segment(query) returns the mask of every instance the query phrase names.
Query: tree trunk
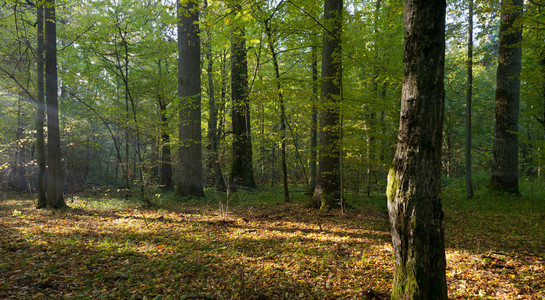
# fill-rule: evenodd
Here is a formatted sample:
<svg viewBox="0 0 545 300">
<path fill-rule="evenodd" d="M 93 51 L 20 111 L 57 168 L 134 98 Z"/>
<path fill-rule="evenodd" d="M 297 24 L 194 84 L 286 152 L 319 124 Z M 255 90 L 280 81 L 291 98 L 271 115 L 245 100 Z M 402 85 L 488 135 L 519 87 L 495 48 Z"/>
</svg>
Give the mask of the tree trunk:
<svg viewBox="0 0 545 300">
<path fill-rule="evenodd" d="M 43 5 L 37 5 L 37 48 L 36 52 L 37 60 L 37 96 L 36 137 L 37 160 L 38 166 L 38 171 L 36 184 L 37 198 L 37 208 L 44 208 L 47 206 L 45 189 L 45 180 L 46 158 L 45 147 L 44 128 L 45 118 L 44 73 L 44 30 L 43 9 Z"/>
<path fill-rule="evenodd" d="M 212 56 L 211 39 L 211 34 L 209 29 L 207 32 L 206 52 L 206 59 L 208 60 L 207 69 L 208 85 L 209 107 L 208 133 L 209 151 L 209 172 L 211 175 L 216 190 L 225 190 L 226 187 L 223 175 L 219 161 L 218 149 L 219 143 L 219 137 L 217 133 L 217 124 L 218 116 L 216 107 L 215 94 L 213 75 L 213 67 L 214 61 Z M 204 9 L 208 8 L 208 1 L 204 0 Z"/>
<path fill-rule="evenodd" d="M 61 208 L 66 206 L 63 196 L 63 178 L 61 156 L 60 138 L 59 117 L 58 111 L 57 80 L 56 31 L 55 0 L 47 0 L 44 5 L 45 19 L 45 38 L 44 42 L 45 58 L 45 90 L 47 106 L 47 138 L 48 136 L 47 147 L 48 168 L 47 177 L 47 206 L 54 208 Z"/>
<path fill-rule="evenodd" d="M 472 174 L 472 156 L 471 152 L 472 138 L 472 99 L 473 77 L 473 0 L 469 0 L 468 30 L 468 42 L 467 65 L 467 82 L 466 115 L 466 132 L 465 155 L 465 164 L 466 162 L 465 171 L 466 195 L 468 199 L 473 197 Z"/>
<path fill-rule="evenodd" d="M 178 77 L 178 90 L 180 98 L 179 116 L 180 120 L 179 133 L 180 145 L 178 151 L 179 163 L 176 194 L 183 196 L 193 196 L 200 197 L 204 196 L 203 185 L 201 139 L 201 73 L 200 50 L 199 17 L 198 1 L 191 0 L 178 2 L 178 39 L 179 54 Z"/>
<path fill-rule="evenodd" d="M 502 0 L 501 5 L 500 35 L 495 103 L 494 136 L 492 170 L 490 190 L 507 192 L 519 195 L 518 176 L 518 136 L 520 89 L 520 79 L 522 51 L 522 25 L 521 21 L 523 6 L 523 0 Z"/>
<path fill-rule="evenodd" d="M 233 31 L 231 46 L 231 83 L 232 103 L 233 159 L 231 170 L 231 184 L 234 184 L 250 188 L 256 188 L 253 172 L 250 115 L 248 80 L 246 39 L 243 25 L 238 25 Z M 234 7 L 234 11 L 240 11 L 241 7 L 238 5 Z"/>
<path fill-rule="evenodd" d="M 287 168 L 286 159 L 286 125 L 285 106 L 284 99 L 280 82 L 280 76 L 278 60 L 276 51 L 274 47 L 274 43 L 270 26 L 268 18 L 264 23 L 265 30 L 268 40 L 268 45 L 271 52 L 275 73 L 276 85 L 280 109 L 280 129 L 281 151 L 281 166 L 282 170 L 283 192 L 285 202 L 290 202 Z"/>
<path fill-rule="evenodd" d="M 159 99 L 161 119 L 161 128 L 162 132 L 161 137 L 161 149 L 160 172 L 160 184 L 164 190 L 169 191 L 173 189 L 172 172 L 172 161 L 171 157 L 170 136 L 168 132 L 168 125 L 167 108 L 165 103 L 162 103 L 162 99 Z"/>
<path fill-rule="evenodd" d="M 322 84 L 321 88 L 322 110 L 320 121 L 321 132 L 320 133 L 319 171 L 317 179 L 316 187 L 314 191 L 314 203 L 321 203 L 321 209 L 339 208 L 341 204 L 340 152 L 341 134 L 341 128 L 340 115 L 342 80 L 341 44 L 343 0 L 325 0 L 324 5 L 324 25 L 322 57 Z"/>
<path fill-rule="evenodd" d="M 405 5 L 405 17 L 404 77 L 397 148 L 392 166 L 389 171 L 387 192 L 390 227 L 395 255 L 395 266 L 392 299 L 447 299 L 447 290 L 445 273 L 446 263 L 444 245 L 443 213 L 440 195 L 442 126 L 444 115 L 444 99 L 445 15 L 446 1 L 424 0 L 406 0 Z"/>
<path fill-rule="evenodd" d="M 545 141 L 545 49 L 543 49 L 540 54 L 540 64 L 542 75 L 542 94 L 543 100 L 542 98 L 543 103 L 543 107 L 544 109 L 542 118 L 542 124 L 544 132 L 543 133 L 543 138 Z M 538 162 L 538 178 L 540 177 L 541 169 Z M 542 159 L 537 160 L 542 162 Z"/>
<path fill-rule="evenodd" d="M 318 113 L 317 109 L 318 95 L 318 76 L 317 47 L 313 45 L 311 55 L 311 61 L 312 83 L 312 105 L 311 109 L 310 148 L 310 174 L 309 193 L 313 192 L 316 186 L 317 168 L 317 137 Z"/>
<path fill-rule="evenodd" d="M 162 187 L 163 190 L 169 191 L 173 189 L 171 148 L 170 143 L 170 136 L 168 130 L 168 119 L 167 104 L 163 100 L 163 96 L 164 92 L 161 85 L 159 85 L 159 89 L 157 92 L 157 96 L 158 104 L 160 109 L 161 125 L 161 141 L 160 145 L 161 149 L 161 155 L 159 169 L 159 183 Z M 159 74 L 160 81 L 162 77 L 162 68 L 161 61 L 159 58 L 158 65 L 158 69 Z"/>
</svg>

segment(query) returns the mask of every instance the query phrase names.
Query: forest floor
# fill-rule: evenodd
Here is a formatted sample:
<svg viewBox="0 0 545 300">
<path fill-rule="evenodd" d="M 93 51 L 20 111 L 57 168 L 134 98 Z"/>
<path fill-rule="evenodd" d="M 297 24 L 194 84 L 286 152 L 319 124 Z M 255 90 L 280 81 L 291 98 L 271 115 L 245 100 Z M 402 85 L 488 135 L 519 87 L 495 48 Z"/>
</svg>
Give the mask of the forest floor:
<svg viewBox="0 0 545 300">
<path fill-rule="evenodd" d="M 296 194 L 294 203 L 284 204 L 269 192 L 238 192 L 230 199 L 229 208 L 225 204 L 225 195 L 213 196 L 201 201 L 190 200 L 182 201 L 155 194 L 151 208 L 145 208 L 140 201 L 124 201 L 113 198 L 107 193 L 92 197 L 76 197 L 67 200 L 70 209 L 58 210 L 35 210 L 35 200 L 6 196 L 0 202 L 0 299 L 294 299 L 388 299 L 393 277 L 393 256 L 384 197 L 366 198 L 348 212 L 318 212 L 303 208 L 304 196 Z M 450 299 L 545 299 L 545 199 L 530 197 L 477 197 L 471 201 L 463 199 L 455 189 L 444 193 L 447 276 Z"/>
</svg>

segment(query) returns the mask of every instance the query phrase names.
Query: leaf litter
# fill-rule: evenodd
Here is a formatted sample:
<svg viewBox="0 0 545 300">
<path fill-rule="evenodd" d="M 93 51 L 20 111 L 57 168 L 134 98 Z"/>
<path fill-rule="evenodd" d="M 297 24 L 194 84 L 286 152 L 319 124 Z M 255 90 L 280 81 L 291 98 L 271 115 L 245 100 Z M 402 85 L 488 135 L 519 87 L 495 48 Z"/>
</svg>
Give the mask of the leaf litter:
<svg viewBox="0 0 545 300">
<path fill-rule="evenodd" d="M 388 299 L 393 277 L 393 252 L 388 231 L 387 216 L 377 208 L 371 207 L 341 215 L 336 213 L 321 214 L 294 204 L 283 204 L 256 209 L 242 208 L 233 211 L 227 219 L 206 205 L 182 205 L 175 209 L 146 209 L 138 207 L 91 207 L 84 199 L 72 204 L 73 208 L 59 211 L 34 209 L 32 200 L 6 200 L 0 203 L 0 299 L 82 299 L 86 298 L 165 299 L 293 299 Z M 447 206 L 445 224 L 446 232 L 447 278 L 450 298 L 458 299 L 545 299 L 545 268 L 543 221 L 529 222 L 531 215 L 482 215 Z"/>
</svg>

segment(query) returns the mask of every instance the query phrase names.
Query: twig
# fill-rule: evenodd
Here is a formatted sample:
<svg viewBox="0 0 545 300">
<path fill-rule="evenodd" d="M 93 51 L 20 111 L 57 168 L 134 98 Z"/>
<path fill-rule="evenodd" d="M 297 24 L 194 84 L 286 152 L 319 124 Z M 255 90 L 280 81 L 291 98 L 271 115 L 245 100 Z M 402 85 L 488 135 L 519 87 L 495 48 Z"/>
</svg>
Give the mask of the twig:
<svg viewBox="0 0 545 300">
<path fill-rule="evenodd" d="M 151 229 L 148 224 L 147 220 L 143 212 L 141 212 L 141 215 L 144 221 L 147 228 L 151 230 Z"/>
</svg>

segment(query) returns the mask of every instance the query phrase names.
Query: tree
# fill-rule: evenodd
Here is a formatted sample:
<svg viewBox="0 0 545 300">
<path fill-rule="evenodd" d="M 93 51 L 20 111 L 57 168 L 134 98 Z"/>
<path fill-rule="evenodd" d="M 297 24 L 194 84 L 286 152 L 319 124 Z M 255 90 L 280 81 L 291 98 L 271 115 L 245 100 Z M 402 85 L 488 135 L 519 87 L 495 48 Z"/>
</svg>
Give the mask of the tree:
<svg viewBox="0 0 545 300">
<path fill-rule="evenodd" d="M 200 197 L 204 196 L 203 185 L 201 139 L 201 73 L 200 50 L 199 19 L 199 9 L 197 0 L 188 0 L 186 1 L 179 1 L 177 6 L 179 22 L 177 27 L 178 31 L 179 60 L 178 67 L 178 91 L 180 98 L 179 116 L 180 120 L 179 134 L 178 163 L 179 161 L 176 194 L 184 196 L 195 196 Z"/>
<path fill-rule="evenodd" d="M 61 157 L 60 132 L 59 123 L 57 85 L 57 55 L 56 32 L 55 0 L 47 0 L 44 5 L 45 33 L 45 42 L 44 46 L 45 54 L 45 92 L 47 107 L 47 163 L 48 167 L 47 178 L 47 206 L 54 208 L 61 208 L 66 206 L 63 196 L 63 173 Z"/>
<path fill-rule="evenodd" d="M 245 32 L 243 24 L 239 23 L 233 28 L 231 43 L 231 92 L 232 104 L 233 158 L 231 169 L 231 183 L 245 187 L 252 188 L 256 187 L 253 171 L 251 134 L 249 90 L 248 83 L 248 68 L 246 42 Z M 237 13 L 243 8 L 238 4 L 234 6 L 233 11 Z M 239 19 L 234 22 L 241 22 Z"/>
<path fill-rule="evenodd" d="M 392 166 L 389 171 L 387 192 L 390 227 L 395 255 L 395 266 L 392 299 L 447 299 L 447 290 L 445 273 L 446 263 L 444 243 L 443 215 L 440 194 L 442 125 L 444 116 L 444 106 L 445 18 L 446 1 L 418 0 L 406 0 L 405 5 L 405 17 L 404 78 L 402 90 L 402 99 L 397 147 Z"/>
<path fill-rule="evenodd" d="M 517 194 L 519 193 L 518 180 L 518 137 L 520 90 L 520 78 L 522 54 L 522 22 L 523 0 L 502 0 L 501 5 L 500 34 L 495 102 L 494 135 L 492 170 L 490 189 L 494 191 L 502 191 Z"/>
<path fill-rule="evenodd" d="M 164 92 L 162 88 L 162 84 L 158 82 L 157 85 L 157 99 L 160 111 L 161 125 L 161 160 L 159 168 L 159 183 L 163 189 L 168 191 L 173 189 L 172 170 L 171 158 L 170 135 L 168 131 L 168 121 L 167 102 L 163 97 Z M 161 59 L 158 60 L 159 77 L 160 81 L 162 76 Z"/>
<path fill-rule="evenodd" d="M 311 68 L 310 66 L 312 77 L 312 95 L 311 114 L 310 137 L 310 156 L 309 163 L 310 172 L 309 193 L 313 192 L 316 186 L 317 170 L 317 146 L 318 136 L 317 132 L 318 122 L 318 112 L 317 108 L 318 96 L 318 58 L 317 47 L 313 45 L 311 49 Z"/>
<path fill-rule="evenodd" d="M 341 40 L 342 26 L 343 0 L 325 0 L 324 5 L 324 24 L 322 58 L 322 81 L 321 90 L 322 108 L 320 122 L 321 128 L 319 142 L 319 171 L 314 192 L 314 203 L 320 203 L 322 209 L 328 209 L 341 206 L 340 158 L 341 129 L 340 114 L 340 108 L 342 95 L 341 91 L 342 85 Z"/>
<path fill-rule="evenodd" d="M 36 143 L 37 155 L 38 171 L 36 185 L 36 190 L 38 199 L 37 204 L 38 209 L 39 208 L 47 207 L 47 203 L 45 191 L 45 181 L 46 159 L 44 132 L 45 115 L 44 92 L 44 34 L 43 5 L 36 4 L 37 22 L 37 50 L 36 48 L 37 64 L 36 72 L 37 80 L 37 96 L 36 100 L 37 104 L 36 129 Z"/>
<path fill-rule="evenodd" d="M 472 120 L 471 116 L 472 108 L 473 74 L 473 0 L 469 0 L 468 29 L 468 42 L 467 65 L 467 78 L 466 113 L 466 132 L 465 155 L 466 164 L 465 168 L 466 192 L 466 196 L 469 200 L 473 195 L 472 178 L 472 160 L 471 156 L 472 132 Z"/>
<path fill-rule="evenodd" d="M 220 136 L 218 133 L 218 111 L 216 107 L 216 102 L 214 80 L 213 74 L 214 70 L 214 61 L 212 53 L 212 36 L 211 29 L 209 26 L 206 30 L 206 42 L 204 43 L 205 51 L 205 56 L 208 62 L 207 64 L 208 92 L 209 101 L 208 102 L 209 108 L 208 131 L 208 142 L 207 149 L 209 149 L 209 157 L 208 168 L 216 190 L 225 190 L 226 186 L 225 182 L 219 161 L 219 148 Z M 208 17 L 208 1 L 204 0 L 203 5 L 205 14 L 204 18 Z"/>
<path fill-rule="evenodd" d="M 278 102 L 280 111 L 280 132 L 281 154 L 281 159 L 282 177 L 284 201 L 290 203 L 286 157 L 287 156 L 286 149 L 286 124 L 285 103 L 283 91 L 281 83 L 281 75 L 279 67 L 278 53 L 275 47 L 275 39 L 273 36 L 274 33 L 272 27 L 271 23 L 276 13 L 278 12 L 283 1 L 280 1 L 269 15 L 261 21 L 263 25 L 267 39 L 267 44 L 271 54 L 274 69 L 276 88 Z"/>
</svg>

